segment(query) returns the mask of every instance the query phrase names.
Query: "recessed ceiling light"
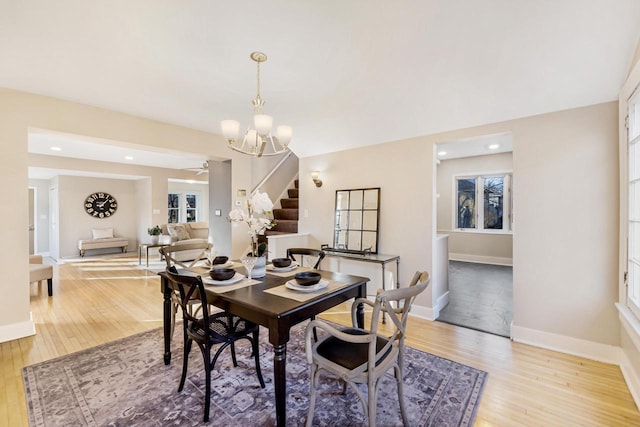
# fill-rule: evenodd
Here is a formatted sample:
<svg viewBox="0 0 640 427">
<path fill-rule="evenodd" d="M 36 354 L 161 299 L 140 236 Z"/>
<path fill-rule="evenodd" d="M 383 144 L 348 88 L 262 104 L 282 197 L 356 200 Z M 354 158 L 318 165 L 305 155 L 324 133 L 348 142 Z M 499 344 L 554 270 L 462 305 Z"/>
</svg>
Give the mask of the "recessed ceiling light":
<svg viewBox="0 0 640 427">
<path fill-rule="evenodd" d="M 131 156 L 125 156 L 124 158 L 127 160 L 132 160 L 135 159 Z"/>
<path fill-rule="evenodd" d="M 62 149 L 61 148 L 56 146 L 52 146 L 51 148 L 50 146 L 50 150 L 55 151 L 62 151 Z"/>
<path fill-rule="evenodd" d="M 487 147 L 491 150 L 493 150 L 497 149 L 501 146 L 498 144 L 492 144 Z"/>
<path fill-rule="evenodd" d="M 445 151 L 439 151 L 437 154 L 440 156 L 444 156 L 448 153 Z"/>
</svg>

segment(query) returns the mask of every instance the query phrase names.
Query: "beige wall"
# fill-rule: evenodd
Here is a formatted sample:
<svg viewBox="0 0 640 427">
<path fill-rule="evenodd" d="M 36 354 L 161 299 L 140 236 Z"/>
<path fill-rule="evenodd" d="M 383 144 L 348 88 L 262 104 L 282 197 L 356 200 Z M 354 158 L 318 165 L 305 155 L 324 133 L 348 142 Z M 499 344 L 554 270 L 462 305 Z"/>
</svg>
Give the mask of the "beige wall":
<svg viewBox="0 0 640 427">
<path fill-rule="evenodd" d="M 109 140 L 203 154 L 212 159 L 231 159 L 233 164 L 232 181 L 233 188 L 248 188 L 251 181 L 250 159 L 246 156 L 229 151 L 221 136 L 71 102 L 0 88 L 0 145 L 3 154 L 0 158 L 0 193 L 17 209 L 3 209 L 0 214 L 0 222 L 13 225 L 2 234 L 6 242 L 11 242 L 0 254 L 0 267 L 6 274 L 0 286 L 0 293 L 5 296 L 0 300 L 0 342 L 33 333 L 33 323 L 30 319 L 28 286 L 15 286 L 16 283 L 28 283 L 28 192 L 27 166 L 28 128 L 35 128 L 88 136 Z M 166 208 L 166 183 L 164 192 L 153 190 L 152 208 Z M 246 230 L 233 230 L 234 245 L 243 244 L 248 240 Z M 158 217 L 151 215 L 149 223 L 156 223 L 167 216 L 161 213 Z"/>
<path fill-rule="evenodd" d="M 432 198 L 434 185 L 433 162 L 433 148 L 419 139 L 409 140 L 300 159 L 300 172 L 299 176 L 301 216 L 299 226 L 300 233 L 309 233 L 318 247 L 324 243 L 333 245 L 333 222 L 336 190 L 376 187 L 380 187 L 380 215 L 378 253 L 401 255 L 400 272 L 400 281 L 406 283 L 417 269 L 431 271 L 432 238 L 435 228 L 435 222 L 432 210 Z M 320 171 L 324 186 L 317 188 L 311 180 L 311 173 L 314 169 Z M 431 294 L 425 294 L 418 297 L 417 304 L 431 308 Z"/>
<path fill-rule="evenodd" d="M 512 234 L 482 233 L 454 230 L 455 224 L 455 176 L 470 174 L 484 174 L 512 172 L 513 167 L 512 152 L 445 160 L 441 160 L 437 168 L 437 223 L 438 234 L 448 234 L 449 253 L 451 259 L 467 261 L 493 263 L 510 265 L 512 261 Z"/>
<path fill-rule="evenodd" d="M 311 234 L 318 244 L 331 242 L 332 218 L 335 189 L 381 186 L 380 252 L 401 255 L 401 276 L 406 278 L 419 269 L 432 270 L 432 245 L 435 227 L 435 187 L 434 144 L 447 141 L 495 133 L 512 132 L 513 139 L 514 204 L 517 210 L 517 227 L 513 242 L 514 278 L 514 326 L 610 345 L 619 345 L 619 327 L 614 303 L 617 298 L 618 199 L 617 102 L 598 105 L 406 140 L 308 158 L 300 159 L 301 212 L 308 208 L 308 217 L 301 215 L 300 230 Z M 323 171 L 323 188 L 315 188 L 309 176 L 311 170 Z M 417 302 L 418 306 L 432 307 L 432 295 L 422 295 Z"/>
</svg>

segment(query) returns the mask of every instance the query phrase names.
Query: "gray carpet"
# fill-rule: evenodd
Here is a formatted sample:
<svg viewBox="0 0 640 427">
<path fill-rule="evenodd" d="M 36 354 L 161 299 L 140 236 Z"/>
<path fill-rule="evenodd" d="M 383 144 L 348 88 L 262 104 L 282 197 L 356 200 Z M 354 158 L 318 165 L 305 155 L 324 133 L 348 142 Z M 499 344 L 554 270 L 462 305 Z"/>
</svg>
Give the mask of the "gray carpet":
<svg viewBox="0 0 640 427">
<path fill-rule="evenodd" d="M 510 338 L 510 328 L 513 315 L 513 278 L 512 267 L 454 261 L 449 261 L 449 304 L 441 311 L 437 320 Z"/>
<path fill-rule="evenodd" d="M 23 374 L 30 424 L 34 426 L 190 426 L 203 425 L 204 378 L 201 353 L 195 347 L 190 354 L 187 382 L 182 393 L 177 392 L 182 362 L 182 336 L 177 333 L 173 345 L 173 359 L 171 365 L 165 367 L 162 356 L 162 333 L 160 328 L 107 344 L 23 368 Z M 405 399 L 412 426 L 472 426 L 487 376 L 485 372 L 408 347 L 405 360 Z M 248 345 L 238 344 L 238 368 L 233 367 L 228 353 L 221 356 L 212 375 L 211 422 L 207 425 L 238 426 L 275 426 L 273 379 L 273 351 L 266 341 L 267 331 L 261 328 L 261 364 L 266 385 L 265 390 L 259 387 Z M 306 419 L 308 406 L 308 369 L 304 355 L 303 324 L 293 328 L 288 348 L 287 371 L 288 378 L 287 425 L 295 426 L 302 425 Z M 367 424 L 358 399 L 352 389 L 344 396 L 340 395 L 341 387 L 337 380 L 324 377 L 317 401 L 314 425 L 335 426 L 357 426 Z M 389 375 L 380 385 L 378 403 L 378 424 L 385 426 L 401 425 L 395 380 Z"/>
</svg>

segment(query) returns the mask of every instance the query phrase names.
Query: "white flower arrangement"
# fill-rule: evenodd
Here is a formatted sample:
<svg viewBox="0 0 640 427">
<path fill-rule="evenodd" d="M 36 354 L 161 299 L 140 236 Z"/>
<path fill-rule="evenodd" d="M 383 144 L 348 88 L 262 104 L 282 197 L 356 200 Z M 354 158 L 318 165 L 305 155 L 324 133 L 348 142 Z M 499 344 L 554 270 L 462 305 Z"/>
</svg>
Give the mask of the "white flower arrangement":
<svg viewBox="0 0 640 427">
<path fill-rule="evenodd" d="M 247 204 L 246 209 L 234 209 L 229 214 L 229 220 L 233 222 L 244 222 L 248 225 L 251 242 L 251 253 L 255 258 L 263 255 L 266 248 L 266 243 L 258 244 L 258 235 L 263 235 L 266 229 L 270 229 L 275 225 L 275 221 L 267 217 L 271 215 L 272 210 L 274 206 L 267 193 L 260 193 L 258 190 L 251 198 L 247 200 Z"/>
</svg>

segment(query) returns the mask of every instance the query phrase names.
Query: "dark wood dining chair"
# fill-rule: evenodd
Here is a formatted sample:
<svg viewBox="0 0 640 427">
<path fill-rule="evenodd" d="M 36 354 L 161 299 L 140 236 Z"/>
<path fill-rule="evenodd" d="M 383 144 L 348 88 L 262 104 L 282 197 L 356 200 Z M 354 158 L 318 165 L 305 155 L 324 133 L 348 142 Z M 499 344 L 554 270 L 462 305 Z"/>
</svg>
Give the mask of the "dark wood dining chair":
<svg viewBox="0 0 640 427">
<path fill-rule="evenodd" d="M 315 249 L 305 248 L 288 248 L 286 252 L 287 257 L 293 261 L 298 261 L 294 256 L 298 256 L 300 260 L 299 263 L 300 266 L 310 266 L 314 269 L 319 269 L 320 264 L 326 255 L 324 251 Z M 317 334 L 314 328 L 314 337 L 317 342 Z M 315 316 L 311 316 L 311 320 L 315 320 Z M 307 261 L 307 265 L 303 265 L 305 260 Z"/>
<path fill-rule="evenodd" d="M 316 396 L 316 390 L 320 375 L 323 371 L 333 375 L 344 381 L 343 395 L 349 385 L 353 389 L 362 403 L 365 416 L 368 416 L 370 427 L 376 426 L 377 387 L 380 379 L 393 367 L 397 383 L 400 411 L 404 425 L 409 425 L 403 397 L 403 360 L 405 333 L 408 315 L 416 296 L 425 290 L 431 281 L 427 272 L 416 272 L 408 287 L 400 288 L 379 292 L 374 303 L 366 298 L 357 298 L 352 305 L 352 319 L 353 327 L 338 329 L 324 321 L 314 320 L 309 323 L 306 330 L 305 343 L 307 360 L 310 365 L 310 402 L 306 426 L 312 425 Z M 369 330 L 356 327 L 357 307 L 360 302 L 373 308 Z M 392 335 L 383 335 L 377 331 L 381 311 L 387 314 L 393 326 Z M 311 340 L 315 327 L 328 333 L 319 341 Z M 357 384 L 367 384 L 367 400 L 359 388 Z"/>
<path fill-rule="evenodd" d="M 320 264 L 325 256 L 325 252 L 321 250 L 306 248 L 288 248 L 286 252 L 286 256 L 293 261 L 299 262 L 299 265 L 302 266 L 310 267 L 314 269 L 319 269 Z M 298 255 L 299 261 L 294 257 Z"/>
<path fill-rule="evenodd" d="M 178 290 L 183 316 L 184 348 L 182 372 L 178 392 L 182 391 L 185 383 L 188 366 L 188 358 L 193 342 L 197 344 L 203 356 L 206 380 L 205 392 L 204 422 L 209 421 L 209 416 L 211 389 L 211 373 L 219 356 L 226 348 L 230 347 L 233 365 L 237 366 L 235 347 L 235 341 L 246 339 L 251 345 L 256 371 L 260 385 L 263 389 L 265 385 L 262 375 L 259 358 L 259 326 L 242 318 L 225 311 L 214 313 L 210 313 L 206 298 L 205 289 L 201 277 L 197 275 L 178 274 L 177 269 L 173 266 L 166 269 L 168 278 L 174 288 Z M 195 298 L 201 302 L 201 309 L 198 315 L 192 314 L 189 306 Z M 211 353 L 213 345 L 221 344 L 212 358 Z"/>
<path fill-rule="evenodd" d="M 192 243 L 179 245 L 170 245 L 160 248 L 159 252 L 161 256 L 165 261 L 168 268 L 174 267 L 176 268 L 180 267 L 186 269 L 194 267 L 203 257 L 206 257 L 207 252 L 211 250 L 212 244 L 207 242 Z M 176 289 L 172 293 L 172 306 L 171 329 L 170 335 L 173 339 L 177 312 L 180 305 L 179 301 L 180 297 Z M 193 260 L 187 261 L 176 260 L 177 254 L 184 253 L 189 250 L 192 253 L 200 253 Z M 191 301 L 189 305 L 190 314 L 194 314 L 193 310 L 199 310 L 200 302 L 197 298 Z"/>
</svg>

